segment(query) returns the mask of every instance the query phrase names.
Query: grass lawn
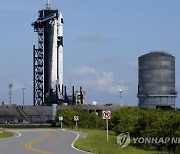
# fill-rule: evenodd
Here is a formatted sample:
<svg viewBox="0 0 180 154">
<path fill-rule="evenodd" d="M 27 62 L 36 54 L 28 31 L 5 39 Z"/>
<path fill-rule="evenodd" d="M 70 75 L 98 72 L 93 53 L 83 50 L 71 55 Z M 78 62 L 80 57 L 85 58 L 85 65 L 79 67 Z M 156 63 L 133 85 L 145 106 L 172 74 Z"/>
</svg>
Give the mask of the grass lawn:
<svg viewBox="0 0 180 154">
<path fill-rule="evenodd" d="M 148 151 L 140 149 L 135 148 L 137 147 L 131 146 L 131 145 L 127 147 L 122 149 L 123 148 L 118 147 L 118 145 L 116 143 L 116 136 L 111 132 L 109 132 L 109 140 L 107 143 L 106 135 L 106 131 L 104 130 L 99 130 L 83 129 L 79 131 L 86 132 L 88 137 L 79 139 L 75 142 L 75 147 L 76 147 L 83 150 L 91 152 L 97 154 L 152 154 L 161 153 L 157 151 Z"/>
<path fill-rule="evenodd" d="M 14 136 L 13 135 L 13 133 L 12 132 L 8 132 L 1 128 L 0 129 L 0 138 L 6 138 Z"/>
</svg>

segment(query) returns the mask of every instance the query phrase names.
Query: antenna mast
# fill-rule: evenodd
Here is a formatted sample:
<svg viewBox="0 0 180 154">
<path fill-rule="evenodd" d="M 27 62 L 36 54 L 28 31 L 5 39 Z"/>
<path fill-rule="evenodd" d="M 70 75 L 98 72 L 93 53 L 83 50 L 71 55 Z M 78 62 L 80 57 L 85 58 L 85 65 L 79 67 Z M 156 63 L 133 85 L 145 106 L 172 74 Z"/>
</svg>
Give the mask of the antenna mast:
<svg viewBox="0 0 180 154">
<path fill-rule="evenodd" d="M 12 84 L 9 84 L 9 99 L 11 105 L 12 92 Z"/>
<path fill-rule="evenodd" d="M 46 9 L 49 10 L 51 9 L 50 4 L 50 0 L 47 0 Z"/>
</svg>

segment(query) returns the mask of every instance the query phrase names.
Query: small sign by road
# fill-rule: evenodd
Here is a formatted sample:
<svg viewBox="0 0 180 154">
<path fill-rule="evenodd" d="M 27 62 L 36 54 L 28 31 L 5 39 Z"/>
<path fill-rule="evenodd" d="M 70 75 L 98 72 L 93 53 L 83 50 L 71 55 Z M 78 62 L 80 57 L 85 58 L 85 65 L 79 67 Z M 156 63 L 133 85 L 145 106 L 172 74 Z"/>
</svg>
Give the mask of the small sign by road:
<svg viewBox="0 0 180 154">
<path fill-rule="evenodd" d="M 110 119 L 111 117 L 111 111 L 103 111 L 102 114 L 102 118 L 105 119 Z"/>
<path fill-rule="evenodd" d="M 102 118 L 106 120 L 107 134 L 107 142 L 108 140 L 108 121 L 111 117 L 111 111 L 106 111 L 106 110 L 102 112 Z"/>
<path fill-rule="evenodd" d="M 79 116 L 74 116 L 74 121 L 79 121 Z"/>
<path fill-rule="evenodd" d="M 63 116 L 61 116 L 60 115 L 59 120 L 61 123 L 61 128 L 62 130 L 62 126 Z"/>
<path fill-rule="evenodd" d="M 59 121 L 63 121 L 63 116 L 60 116 L 59 119 Z"/>
</svg>

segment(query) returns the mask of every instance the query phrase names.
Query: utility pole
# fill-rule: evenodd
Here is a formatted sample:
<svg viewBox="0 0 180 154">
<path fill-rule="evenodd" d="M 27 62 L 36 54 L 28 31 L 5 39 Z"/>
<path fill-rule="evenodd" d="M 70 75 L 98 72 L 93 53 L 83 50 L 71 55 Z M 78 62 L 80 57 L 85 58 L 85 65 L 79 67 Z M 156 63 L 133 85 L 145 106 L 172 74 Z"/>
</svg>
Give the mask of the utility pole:
<svg viewBox="0 0 180 154">
<path fill-rule="evenodd" d="M 9 84 L 9 101 L 11 105 L 12 92 L 12 84 Z"/>
<path fill-rule="evenodd" d="M 120 106 L 122 106 L 122 89 L 119 89 L 120 99 Z"/>
<path fill-rule="evenodd" d="M 23 110 L 24 108 L 24 92 L 26 88 L 22 88 L 23 92 Z"/>
</svg>

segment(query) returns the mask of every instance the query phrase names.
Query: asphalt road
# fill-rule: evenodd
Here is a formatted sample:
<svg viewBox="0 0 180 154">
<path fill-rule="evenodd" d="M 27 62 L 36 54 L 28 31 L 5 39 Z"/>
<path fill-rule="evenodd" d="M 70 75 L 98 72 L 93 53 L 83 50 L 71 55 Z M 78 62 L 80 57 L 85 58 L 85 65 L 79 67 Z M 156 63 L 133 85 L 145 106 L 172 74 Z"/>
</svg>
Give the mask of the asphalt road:
<svg viewBox="0 0 180 154">
<path fill-rule="evenodd" d="M 84 152 L 74 148 L 73 143 L 79 136 L 82 137 L 86 134 L 80 133 L 82 134 L 80 134 L 76 132 L 73 132 L 65 130 L 42 129 L 31 129 L 27 130 L 23 129 L 25 130 L 10 130 L 14 132 L 15 136 L 11 138 L 5 139 L 0 139 L 0 154 L 87 154 L 87 152 Z"/>
</svg>

